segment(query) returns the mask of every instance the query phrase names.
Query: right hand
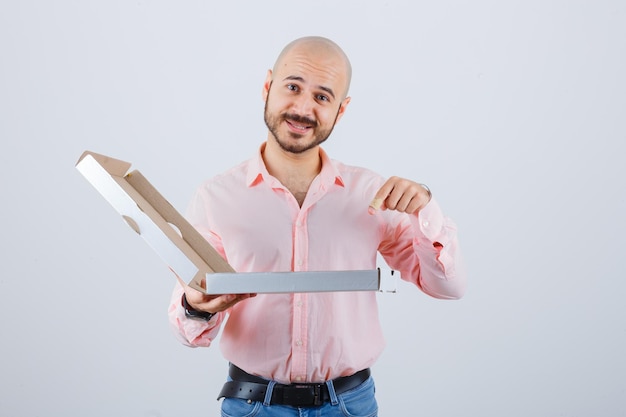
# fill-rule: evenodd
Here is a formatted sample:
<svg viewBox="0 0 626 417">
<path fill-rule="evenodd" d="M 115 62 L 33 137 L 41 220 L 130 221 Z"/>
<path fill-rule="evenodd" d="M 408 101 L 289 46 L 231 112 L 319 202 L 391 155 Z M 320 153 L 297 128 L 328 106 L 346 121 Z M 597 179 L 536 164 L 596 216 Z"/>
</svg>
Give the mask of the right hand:
<svg viewBox="0 0 626 417">
<path fill-rule="evenodd" d="M 242 294 L 231 294 L 211 295 L 205 294 L 187 285 L 177 276 L 178 281 L 185 291 L 187 302 L 194 310 L 216 313 L 226 310 L 241 301 L 256 296 L 256 293 Z M 202 288 L 206 288 L 206 280 L 202 279 L 200 283 Z"/>
</svg>

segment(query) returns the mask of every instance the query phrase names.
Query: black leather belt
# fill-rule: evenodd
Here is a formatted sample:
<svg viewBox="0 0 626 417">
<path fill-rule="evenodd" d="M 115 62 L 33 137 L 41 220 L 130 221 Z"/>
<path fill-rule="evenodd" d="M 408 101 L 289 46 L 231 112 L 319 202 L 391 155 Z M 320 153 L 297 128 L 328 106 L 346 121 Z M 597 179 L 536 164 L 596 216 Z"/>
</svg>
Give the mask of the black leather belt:
<svg viewBox="0 0 626 417">
<path fill-rule="evenodd" d="M 305 407 L 310 406 L 318 406 L 330 401 L 330 396 L 326 383 L 299 383 L 286 385 L 276 383 L 273 389 L 270 404 L 275 404 Z M 232 380 L 225 383 L 219 395 L 218 400 L 224 397 L 235 398 L 264 402 L 269 381 L 260 377 L 249 374 L 230 363 L 229 374 Z M 365 369 L 350 376 L 340 377 L 332 380 L 335 391 L 337 395 L 353 389 L 367 380 L 370 376 L 370 369 Z"/>
</svg>

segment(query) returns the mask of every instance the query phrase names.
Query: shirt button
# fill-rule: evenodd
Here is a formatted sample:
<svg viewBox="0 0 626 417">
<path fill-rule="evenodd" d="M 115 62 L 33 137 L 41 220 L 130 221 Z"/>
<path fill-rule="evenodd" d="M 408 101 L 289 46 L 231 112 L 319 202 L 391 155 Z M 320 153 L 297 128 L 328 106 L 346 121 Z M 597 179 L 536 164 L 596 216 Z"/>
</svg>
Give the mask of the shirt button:
<svg viewBox="0 0 626 417">
<path fill-rule="evenodd" d="M 298 307 L 302 307 L 303 304 L 302 301 L 297 301 L 296 306 Z"/>
<path fill-rule="evenodd" d="M 429 222 L 427 221 L 425 221 L 422 223 L 423 227 L 427 227 L 429 226 Z"/>
<path fill-rule="evenodd" d="M 301 340 L 297 340 L 296 343 L 297 346 L 302 346 L 302 342 Z"/>
<path fill-rule="evenodd" d="M 300 260 L 298 260 L 297 263 L 298 266 L 302 266 L 303 264 L 304 263 Z"/>
</svg>

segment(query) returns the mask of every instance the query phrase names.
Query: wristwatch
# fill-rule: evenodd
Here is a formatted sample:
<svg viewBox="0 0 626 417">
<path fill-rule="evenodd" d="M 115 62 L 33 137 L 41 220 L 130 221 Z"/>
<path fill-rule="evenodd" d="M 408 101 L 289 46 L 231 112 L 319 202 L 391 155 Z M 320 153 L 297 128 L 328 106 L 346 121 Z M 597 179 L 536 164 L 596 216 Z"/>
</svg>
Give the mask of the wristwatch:
<svg viewBox="0 0 626 417">
<path fill-rule="evenodd" d="M 186 318 L 209 321 L 216 313 L 212 313 L 193 309 L 187 302 L 186 294 L 183 294 L 181 301 L 182 306 L 184 309 Z"/>
</svg>

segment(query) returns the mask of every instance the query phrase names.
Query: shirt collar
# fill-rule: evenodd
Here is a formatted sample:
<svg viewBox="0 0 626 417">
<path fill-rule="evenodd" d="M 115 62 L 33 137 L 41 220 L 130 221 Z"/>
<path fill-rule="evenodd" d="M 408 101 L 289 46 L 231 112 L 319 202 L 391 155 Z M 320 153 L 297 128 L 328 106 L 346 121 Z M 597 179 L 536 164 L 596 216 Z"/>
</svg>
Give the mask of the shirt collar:
<svg viewBox="0 0 626 417">
<path fill-rule="evenodd" d="M 251 158 L 248 163 L 246 178 L 246 183 L 248 187 L 252 187 L 262 182 L 267 180 L 271 177 L 266 167 L 262 157 L 262 153 L 265 147 L 265 142 L 259 148 L 255 157 Z M 319 177 L 321 184 L 329 186 L 335 184 L 343 187 L 344 183 L 337 166 L 329 157 L 323 149 L 319 148 L 320 155 L 322 162 L 322 168 Z"/>
</svg>

